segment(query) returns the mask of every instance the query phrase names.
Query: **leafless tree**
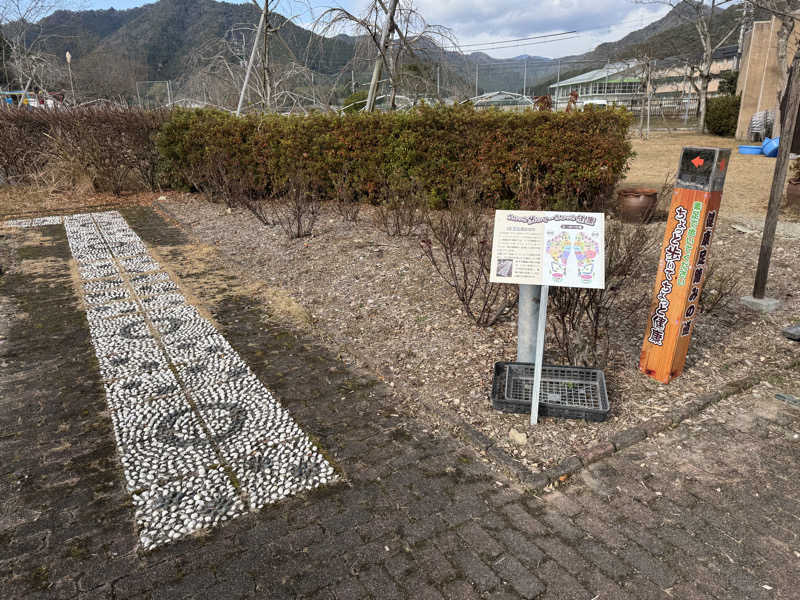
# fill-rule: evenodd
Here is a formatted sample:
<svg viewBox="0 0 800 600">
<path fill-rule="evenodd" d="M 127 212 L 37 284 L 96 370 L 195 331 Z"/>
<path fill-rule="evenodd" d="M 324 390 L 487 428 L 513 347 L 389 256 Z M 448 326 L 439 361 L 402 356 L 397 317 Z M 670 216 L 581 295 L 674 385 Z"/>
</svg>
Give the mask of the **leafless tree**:
<svg viewBox="0 0 800 600">
<path fill-rule="evenodd" d="M 46 89 L 62 78 L 64 74 L 57 58 L 44 52 L 42 48 L 46 40 L 40 23 L 42 19 L 57 9 L 73 6 L 68 0 L 0 0 L 0 31 L 5 41 L 8 54 L 3 53 L 4 70 L 11 75 L 26 92 L 33 86 Z"/>
<path fill-rule="evenodd" d="M 641 97 L 639 127 L 639 134 L 641 139 L 648 139 L 650 128 L 650 100 L 653 92 L 652 79 L 654 49 L 645 43 L 636 48 L 634 54 L 636 63 L 636 68 L 641 80 Z"/>
<path fill-rule="evenodd" d="M 713 54 L 718 49 L 739 29 L 739 23 L 723 35 L 714 43 L 712 32 L 713 21 L 720 5 L 728 3 L 733 0 L 711 0 L 710 4 L 703 0 L 634 0 L 640 4 L 662 4 L 677 10 L 676 14 L 686 22 L 692 23 L 698 34 L 702 49 L 701 55 L 696 61 L 692 61 L 692 84 L 698 94 L 698 117 L 697 132 L 702 134 L 705 130 L 705 118 L 709 84 L 712 78 L 711 70 L 713 62 Z"/>
<path fill-rule="evenodd" d="M 300 63 L 291 51 L 283 38 L 280 34 L 287 24 L 297 18 L 297 14 L 285 18 L 276 12 L 277 5 L 281 4 L 281 0 L 263 0 L 263 6 L 256 0 L 252 0 L 253 4 L 264 13 L 264 23 L 261 39 L 253 42 L 261 44 L 259 69 L 256 71 L 261 100 L 267 110 L 274 109 L 279 82 L 275 80 L 294 76 Z M 291 58 L 290 69 L 280 74 L 276 73 L 271 54 L 271 43 L 274 38 L 288 51 Z M 293 5 L 288 8 L 295 9 Z"/>
<path fill-rule="evenodd" d="M 354 35 L 359 39 L 351 68 L 359 61 L 381 60 L 389 90 L 389 104 L 392 108 L 397 94 L 402 92 L 401 64 L 407 59 L 416 64 L 422 63 L 448 65 L 444 59 L 445 48 L 450 47 L 457 51 L 458 46 L 456 38 L 449 28 L 427 23 L 412 0 L 403 0 L 399 2 L 392 21 L 389 25 L 390 40 L 385 49 L 381 43 L 381 34 L 388 17 L 387 3 L 382 0 L 371 0 L 361 17 L 341 7 L 327 8 L 315 21 L 312 30 L 320 35 L 316 42 L 343 32 Z M 419 79 L 418 71 L 412 79 Z"/>
<path fill-rule="evenodd" d="M 258 44 L 255 60 L 246 91 L 248 106 L 266 111 L 285 110 L 305 110 L 305 106 L 315 103 L 314 75 L 306 65 L 304 56 L 297 57 L 284 37 L 288 32 L 283 28 L 291 21 L 274 12 L 275 0 L 270 0 L 268 7 L 268 18 L 270 25 L 265 24 L 263 37 L 254 41 L 255 24 L 238 24 L 227 31 L 223 39 L 213 40 L 202 46 L 187 59 L 187 77 L 180 81 L 180 87 L 186 94 L 210 104 L 229 109 L 235 109 L 239 92 L 244 84 L 247 64 L 253 43 Z M 274 46 L 279 49 L 284 60 L 279 62 L 273 59 Z"/>
</svg>

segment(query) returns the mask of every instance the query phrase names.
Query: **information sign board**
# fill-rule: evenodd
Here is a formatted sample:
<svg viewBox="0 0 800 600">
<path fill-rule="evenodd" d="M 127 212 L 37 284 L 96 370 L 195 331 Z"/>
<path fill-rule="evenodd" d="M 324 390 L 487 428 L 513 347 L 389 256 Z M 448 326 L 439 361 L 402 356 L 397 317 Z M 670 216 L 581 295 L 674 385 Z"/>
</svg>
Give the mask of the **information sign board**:
<svg viewBox="0 0 800 600">
<path fill-rule="evenodd" d="M 640 370 L 656 380 L 667 383 L 682 373 L 698 309 L 698 304 L 708 265 L 709 249 L 718 214 L 730 153 L 729 149 L 685 147 L 682 152 L 676 184 L 669 210 L 665 235 L 661 250 L 654 293 L 640 358 Z"/>
<path fill-rule="evenodd" d="M 490 281 L 500 283 L 588 288 L 604 288 L 605 260 L 604 235 L 604 217 L 603 213 L 497 210 L 495 216 Z"/>
</svg>

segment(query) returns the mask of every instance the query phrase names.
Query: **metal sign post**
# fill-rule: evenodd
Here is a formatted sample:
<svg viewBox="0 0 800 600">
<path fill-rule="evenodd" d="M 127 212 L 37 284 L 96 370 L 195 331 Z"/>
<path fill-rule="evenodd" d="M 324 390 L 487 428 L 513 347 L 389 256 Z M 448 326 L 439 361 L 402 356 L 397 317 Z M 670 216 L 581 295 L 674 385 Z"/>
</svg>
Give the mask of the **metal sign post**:
<svg viewBox="0 0 800 600">
<path fill-rule="evenodd" d="M 537 211 L 498 211 L 495 215 L 490 281 L 498 283 L 519 284 L 517 363 L 509 363 L 508 369 L 521 367 L 523 372 L 516 376 L 506 375 L 506 395 L 511 394 L 515 402 L 522 401 L 526 403 L 530 392 L 531 424 L 536 424 L 538 420 L 540 393 L 542 386 L 542 365 L 547 315 L 547 302 L 550 285 L 602 289 L 604 285 L 604 215 L 600 213 L 588 213 Z"/>
<path fill-rule="evenodd" d="M 536 340 L 536 354 L 534 362 L 534 382 L 532 395 L 531 414 L 530 424 L 536 424 L 538 420 L 540 389 L 541 391 L 541 381 L 543 354 L 546 332 L 547 303 L 549 291 L 549 286 L 543 284 L 540 288 L 540 298 Z"/>
<path fill-rule="evenodd" d="M 517 361 L 523 363 L 533 363 L 535 371 L 533 392 L 531 402 L 531 424 L 536 424 L 538 420 L 538 404 L 541 374 L 541 365 L 545 335 L 547 304 L 548 286 L 521 284 L 519 290 Z"/>
<path fill-rule="evenodd" d="M 541 285 L 520 284 L 519 289 L 518 329 L 517 360 L 521 362 L 533 363 L 537 344 L 537 320 L 540 309 L 540 303 Z"/>
</svg>

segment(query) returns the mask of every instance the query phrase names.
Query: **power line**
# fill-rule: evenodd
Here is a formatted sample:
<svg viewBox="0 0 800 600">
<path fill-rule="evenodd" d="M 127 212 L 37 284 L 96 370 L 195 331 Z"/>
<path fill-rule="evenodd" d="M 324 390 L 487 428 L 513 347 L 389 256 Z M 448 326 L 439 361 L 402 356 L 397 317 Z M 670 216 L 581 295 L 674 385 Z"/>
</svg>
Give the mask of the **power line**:
<svg viewBox="0 0 800 600">
<path fill-rule="evenodd" d="M 498 40 L 490 42 L 467 44 L 456 46 L 443 46 L 442 49 L 454 49 L 454 50 L 467 47 L 482 46 L 486 46 L 492 44 L 502 44 L 514 42 L 560 36 L 577 33 L 577 30 L 571 30 L 571 31 L 527 37 L 504 40 Z"/>
<path fill-rule="evenodd" d="M 549 34 L 554 37 L 561 35 L 576 33 L 580 34 L 583 33 L 607 29 L 608 30 L 623 25 L 640 22 L 638 18 L 634 19 L 630 19 L 610 24 L 579 30 L 575 30 L 558 34 Z M 476 52 L 483 50 L 503 49 L 526 46 L 527 44 L 511 45 L 499 47 L 495 47 L 496 44 L 506 44 L 517 40 L 500 40 L 493 42 L 487 42 L 483 44 L 472 44 L 459 46 L 462 48 L 480 46 L 471 51 Z M 581 36 L 575 36 L 562 39 L 574 39 Z M 526 39 L 535 39 L 534 37 Z M 447 47 L 451 49 L 456 47 Z M 525 38 L 520 38 L 524 40 Z"/>
<path fill-rule="evenodd" d="M 479 48 L 475 49 L 470 53 L 479 52 L 485 50 L 492 50 L 514 48 L 518 48 L 537 45 L 541 45 L 551 43 L 563 41 L 579 38 L 583 36 L 577 35 L 573 35 L 573 36 L 551 40 L 547 40 L 538 42 L 534 42 L 522 44 L 516 44 L 504 46 L 494 46 L 486 48 Z"/>
</svg>

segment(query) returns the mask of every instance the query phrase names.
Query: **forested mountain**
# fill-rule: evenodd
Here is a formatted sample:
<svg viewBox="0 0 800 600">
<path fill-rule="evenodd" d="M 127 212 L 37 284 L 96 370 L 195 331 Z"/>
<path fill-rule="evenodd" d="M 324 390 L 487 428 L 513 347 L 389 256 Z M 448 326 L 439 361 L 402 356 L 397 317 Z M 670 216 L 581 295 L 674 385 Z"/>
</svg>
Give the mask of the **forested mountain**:
<svg viewBox="0 0 800 600">
<path fill-rule="evenodd" d="M 67 49 L 72 55 L 72 69 L 80 90 L 89 96 L 135 95 L 135 82 L 146 80 L 186 80 L 204 59 L 224 45 L 235 58 L 247 55 L 259 14 L 258 9 L 251 3 L 234 4 L 212 0 L 160 0 L 154 3 L 128 10 L 58 11 L 39 22 L 30 35 L 40 39 L 40 46 L 56 61 L 62 61 Z M 701 47 L 694 25 L 682 18 L 680 9 L 673 9 L 668 15 L 615 42 L 601 44 L 591 52 L 562 58 L 560 72 L 562 79 L 610 61 L 633 57 L 645 46 L 652 57 L 699 54 Z M 522 56 L 501 60 L 478 52 L 465 55 L 446 53 L 450 80 L 459 79 L 461 90 L 473 90 L 477 64 L 479 92 L 497 90 L 521 91 L 524 77 L 530 89 L 544 90 L 557 77 L 558 61 L 541 57 Z M 345 67 L 352 58 L 357 39 L 346 35 L 323 38 L 289 21 L 270 44 L 271 59 L 279 64 L 294 60 L 305 63 L 322 78 L 331 78 Z M 714 15 L 714 39 L 719 39 L 738 23 L 740 8 L 735 5 Z M 342 88 L 352 79 L 365 80 L 369 75 L 368 63 L 361 62 L 361 68 L 343 78 Z M 728 43 L 736 43 L 739 34 L 733 33 Z M 282 17 L 274 15 L 274 23 L 282 22 Z"/>
<path fill-rule="evenodd" d="M 128 10 L 58 11 L 42 20 L 32 34 L 42 38 L 44 50 L 60 60 L 68 49 L 72 53 L 74 75 L 84 84 L 97 89 L 98 95 L 129 94 L 135 80 L 178 80 L 191 68 L 192 56 L 207 50 L 216 42 L 227 39 L 233 45 L 248 46 L 260 13 L 252 3 L 234 4 L 209 0 L 161 0 L 155 3 Z M 314 70 L 324 73 L 337 72 L 352 56 L 352 40 L 344 36 L 332 39 L 320 40 L 325 51 L 313 53 L 310 64 Z M 272 45 L 276 60 L 286 59 L 291 54 L 303 62 L 310 39 L 317 37 L 313 33 L 290 22 L 281 29 L 280 38 Z M 283 21 L 282 17 L 275 15 L 273 21 Z"/>
</svg>

